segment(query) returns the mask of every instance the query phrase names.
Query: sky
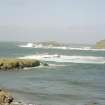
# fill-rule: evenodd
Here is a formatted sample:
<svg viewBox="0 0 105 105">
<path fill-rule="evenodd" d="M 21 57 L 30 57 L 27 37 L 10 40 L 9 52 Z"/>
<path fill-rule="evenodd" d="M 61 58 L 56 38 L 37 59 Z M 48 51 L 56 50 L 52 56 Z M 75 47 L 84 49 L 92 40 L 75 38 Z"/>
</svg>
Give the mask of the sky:
<svg viewBox="0 0 105 105">
<path fill-rule="evenodd" d="M 84 43 L 93 44 L 97 41 L 100 40 L 105 39 L 105 0 L 0 0 L 0 41 L 54 41 L 72 43 Z"/>
</svg>

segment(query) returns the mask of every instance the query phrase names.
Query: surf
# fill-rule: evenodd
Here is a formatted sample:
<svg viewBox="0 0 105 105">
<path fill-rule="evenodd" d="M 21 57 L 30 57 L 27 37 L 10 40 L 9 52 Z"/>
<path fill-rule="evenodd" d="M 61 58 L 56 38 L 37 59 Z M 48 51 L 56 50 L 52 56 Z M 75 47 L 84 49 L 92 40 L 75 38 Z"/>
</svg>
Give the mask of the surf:
<svg viewBox="0 0 105 105">
<path fill-rule="evenodd" d="M 97 49 L 93 47 L 89 46 L 79 47 L 65 46 L 57 46 L 49 45 L 37 44 L 31 43 L 27 43 L 23 45 L 18 45 L 18 47 L 29 48 L 34 48 L 47 49 L 55 49 L 68 50 L 73 50 L 86 51 L 105 51 L 105 49 Z"/>
<path fill-rule="evenodd" d="M 31 55 L 20 57 L 18 58 L 21 59 L 37 59 L 38 60 L 52 62 L 50 61 L 54 62 L 58 62 L 61 63 L 59 62 L 70 63 L 82 63 L 97 64 L 105 64 L 105 57 L 101 57 L 91 56 L 78 56 L 76 55 L 72 56 L 66 55 L 52 54 L 53 55 L 49 54 L 37 54 L 35 55 Z"/>
</svg>

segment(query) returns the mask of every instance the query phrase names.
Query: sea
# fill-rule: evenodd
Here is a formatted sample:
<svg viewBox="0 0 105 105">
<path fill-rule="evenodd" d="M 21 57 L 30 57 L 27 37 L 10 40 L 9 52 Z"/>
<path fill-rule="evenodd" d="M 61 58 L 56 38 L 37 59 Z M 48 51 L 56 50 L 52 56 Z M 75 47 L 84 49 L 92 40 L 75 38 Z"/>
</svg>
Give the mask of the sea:
<svg viewBox="0 0 105 105">
<path fill-rule="evenodd" d="M 15 98 L 16 101 L 18 101 L 31 105 L 84 105 L 105 105 L 105 50 L 101 50 L 95 49 L 90 45 L 70 45 L 70 47 L 47 47 L 42 47 L 22 46 L 23 42 L 0 42 L 0 58 L 8 58 L 29 59 L 37 59 L 41 61 L 42 62 L 48 63 L 49 66 L 44 66 L 42 65 L 38 67 L 32 68 L 27 68 L 23 70 L 13 71 L 0 71 L 0 88 L 7 89 L 10 91 Z"/>
</svg>

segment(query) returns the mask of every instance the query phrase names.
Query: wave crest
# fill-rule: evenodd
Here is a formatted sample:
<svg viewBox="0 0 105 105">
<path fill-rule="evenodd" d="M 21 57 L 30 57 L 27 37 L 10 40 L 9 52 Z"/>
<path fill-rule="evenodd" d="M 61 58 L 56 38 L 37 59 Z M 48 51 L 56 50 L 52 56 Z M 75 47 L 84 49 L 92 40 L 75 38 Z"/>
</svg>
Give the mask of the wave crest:
<svg viewBox="0 0 105 105">
<path fill-rule="evenodd" d="M 48 45 L 38 44 L 28 43 L 24 45 L 19 45 L 19 47 L 31 48 L 35 48 L 48 49 L 55 49 L 68 50 L 76 50 L 89 51 L 105 51 L 105 49 L 99 49 L 93 48 L 90 46 L 78 47 L 64 46 L 65 45 L 61 46 Z"/>
<path fill-rule="evenodd" d="M 48 61 L 59 62 L 63 62 L 68 63 L 66 62 L 73 63 L 83 63 L 98 64 L 104 64 L 105 62 L 105 57 L 101 57 L 91 56 L 76 56 L 62 55 L 55 54 L 51 55 L 47 54 L 38 54 L 36 55 L 32 55 L 21 57 L 18 58 L 21 59 L 37 59 L 43 61 Z"/>
</svg>

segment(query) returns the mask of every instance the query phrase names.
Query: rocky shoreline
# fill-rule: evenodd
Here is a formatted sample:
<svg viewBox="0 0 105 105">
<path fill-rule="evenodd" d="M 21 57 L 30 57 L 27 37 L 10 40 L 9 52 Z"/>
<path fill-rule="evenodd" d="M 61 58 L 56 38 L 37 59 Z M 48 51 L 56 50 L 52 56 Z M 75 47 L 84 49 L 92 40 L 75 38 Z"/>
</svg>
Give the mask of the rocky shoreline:
<svg viewBox="0 0 105 105">
<path fill-rule="evenodd" d="M 14 99 L 11 95 L 11 94 L 6 91 L 5 91 L 1 89 L 0 90 L 0 105 L 10 105 L 13 101 Z"/>
<path fill-rule="evenodd" d="M 0 89 L 0 105 L 36 105 L 34 104 L 28 104 L 18 101 L 20 102 L 15 101 L 14 97 L 7 91 L 2 89 Z"/>
<path fill-rule="evenodd" d="M 31 104 L 31 103 L 24 103 L 25 102 L 17 101 L 14 99 L 14 97 L 7 91 L 3 89 L 0 89 L 0 105 L 36 105 L 36 104 Z M 85 104 L 84 105 L 100 105 L 99 103 L 93 101 L 93 102 L 90 102 Z M 38 105 L 41 105 L 41 104 L 38 104 Z M 83 105 L 83 104 L 82 105 Z"/>
</svg>

